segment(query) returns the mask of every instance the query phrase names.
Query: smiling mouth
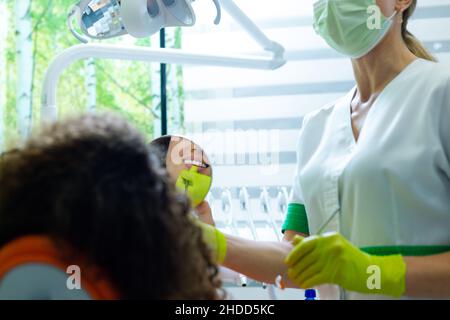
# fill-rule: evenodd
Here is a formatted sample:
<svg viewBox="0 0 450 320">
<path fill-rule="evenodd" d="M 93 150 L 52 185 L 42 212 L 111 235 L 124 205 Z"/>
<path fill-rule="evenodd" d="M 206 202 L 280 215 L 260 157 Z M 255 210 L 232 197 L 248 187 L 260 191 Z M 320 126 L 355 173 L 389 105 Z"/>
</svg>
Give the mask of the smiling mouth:
<svg viewBox="0 0 450 320">
<path fill-rule="evenodd" d="M 186 165 L 190 165 L 205 169 L 207 169 L 211 166 L 210 165 L 205 163 L 193 160 L 185 160 L 184 163 Z"/>
</svg>

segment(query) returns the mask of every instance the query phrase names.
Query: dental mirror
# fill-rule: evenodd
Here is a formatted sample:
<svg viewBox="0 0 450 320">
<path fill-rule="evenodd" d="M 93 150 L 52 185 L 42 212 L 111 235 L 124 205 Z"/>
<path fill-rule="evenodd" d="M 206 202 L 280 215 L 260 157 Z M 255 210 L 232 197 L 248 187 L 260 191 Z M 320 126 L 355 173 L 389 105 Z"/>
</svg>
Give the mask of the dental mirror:
<svg viewBox="0 0 450 320">
<path fill-rule="evenodd" d="M 155 140 L 150 144 L 157 152 L 162 164 L 166 169 L 171 180 L 177 187 L 181 191 L 185 192 L 190 199 L 193 207 L 195 208 L 201 204 L 205 199 L 211 188 L 212 183 L 213 173 L 210 160 L 202 148 L 197 144 L 191 140 L 181 136 L 170 135 L 161 137 Z"/>
</svg>

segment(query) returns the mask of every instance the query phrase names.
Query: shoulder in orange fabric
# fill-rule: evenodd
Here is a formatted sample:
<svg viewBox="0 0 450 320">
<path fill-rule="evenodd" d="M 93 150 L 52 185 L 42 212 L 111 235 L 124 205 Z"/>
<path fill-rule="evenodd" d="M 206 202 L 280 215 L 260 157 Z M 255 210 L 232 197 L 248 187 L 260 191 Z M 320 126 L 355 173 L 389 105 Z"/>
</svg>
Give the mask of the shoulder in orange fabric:
<svg viewBox="0 0 450 320">
<path fill-rule="evenodd" d="M 34 263 L 45 264 L 49 265 L 61 270 L 65 273 L 69 265 L 65 261 L 52 240 L 48 237 L 44 236 L 26 236 L 12 241 L 0 249 L 0 281 L 9 272 L 22 265 Z M 117 300 L 120 296 L 110 281 L 105 276 L 101 276 L 103 273 L 99 269 L 89 266 L 87 268 L 85 263 L 72 263 L 72 265 L 78 265 L 83 272 L 81 277 L 82 289 L 86 291 L 93 300 Z M 70 256 L 65 251 L 64 256 Z"/>
</svg>

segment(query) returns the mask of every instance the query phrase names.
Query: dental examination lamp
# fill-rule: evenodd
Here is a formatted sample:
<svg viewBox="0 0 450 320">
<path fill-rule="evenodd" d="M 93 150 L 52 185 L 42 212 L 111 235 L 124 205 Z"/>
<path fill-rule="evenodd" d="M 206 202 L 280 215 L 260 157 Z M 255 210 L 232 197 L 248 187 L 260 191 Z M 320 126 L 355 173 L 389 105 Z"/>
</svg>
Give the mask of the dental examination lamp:
<svg viewBox="0 0 450 320">
<path fill-rule="evenodd" d="M 148 37 L 158 32 L 163 28 L 170 27 L 187 27 L 195 25 L 196 20 L 196 16 L 191 4 L 195 0 L 81 0 L 71 8 L 68 17 L 68 26 L 74 36 L 82 42 L 88 43 L 90 39 L 102 40 L 116 37 L 128 34 L 134 37 L 139 38 Z M 216 6 L 217 14 L 215 21 L 216 26 L 221 22 L 221 6 L 218 0 L 212 0 Z M 73 23 L 75 19 L 82 34 L 77 31 Z"/>
<path fill-rule="evenodd" d="M 193 26 L 197 20 L 192 5 L 193 0 L 80 0 L 70 9 L 68 17 L 68 26 L 74 36 L 83 43 L 66 49 L 53 59 L 46 73 L 43 85 L 41 119 L 43 123 L 55 121 L 58 117 L 57 98 L 57 87 L 61 74 L 73 63 L 80 60 L 92 58 L 183 65 L 192 65 L 265 70 L 276 70 L 286 64 L 285 51 L 283 46 L 267 37 L 265 33 L 231 0 L 212 0 L 216 7 L 217 13 L 215 24 L 220 23 L 223 9 L 252 38 L 256 41 L 263 50 L 260 54 L 242 54 L 208 53 L 201 51 L 190 51 L 182 49 L 156 48 L 95 43 L 90 43 L 91 40 L 102 40 L 118 37 L 126 34 L 138 38 L 147 37 L 166 27 L 184 27 Z"/>
</svg>

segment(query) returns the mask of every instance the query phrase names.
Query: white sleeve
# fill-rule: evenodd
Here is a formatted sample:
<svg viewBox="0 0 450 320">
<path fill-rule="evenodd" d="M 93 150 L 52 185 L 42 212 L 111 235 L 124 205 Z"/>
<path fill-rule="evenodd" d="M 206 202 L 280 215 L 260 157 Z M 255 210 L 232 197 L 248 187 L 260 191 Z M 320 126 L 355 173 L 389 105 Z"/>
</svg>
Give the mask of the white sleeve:
<svg viewBox="0 0 450 320">
<path fill-rule="evenodd" d="M 292 193 L 290 201 L 290 203 L 296 204 L 300 204 L 304 205 L 304 200 L 303 195 L 300 184 L 300 172 L 302 168 L 301 161 L 301 149 L 303 134 L 304 130 L 303 130 L 306 123 L 306 119 L 304 117 L 302 120 L 301 127 L 298 140 L 297 141 L 297 156 L 296 169 L 292 186 Z"/>
<path fill-rule="evenodd" d="M 292 195 L 287 209 L 286 216 L 285 220 L 282 227 L 282 232 L 289 231 L 293 231 L 304 234 L 309 234 L 309 227 L 307 215 L 304 203 L 304 200 L 299 180 L 299 176 L 302 165 L 300 159 L 301 159 L 300 148 L 302 141 L 303 131 L 306 121 L 307 120 L 303 119 L 303 123 L 300 132 L 297 151 L 297 165 L 293 183 Z"/>
<path fill-rule="evenodd" d="M 450 76 L 447 85 L 447 89 L 445 95 L 443 99 L 442 114 L 440 118 L 441 121 L 440 126 L 440 134 L 443 147 L 447 158 L 448 164 L 447 170 L 446 170 L 450 179 Z"/>
</svg>

